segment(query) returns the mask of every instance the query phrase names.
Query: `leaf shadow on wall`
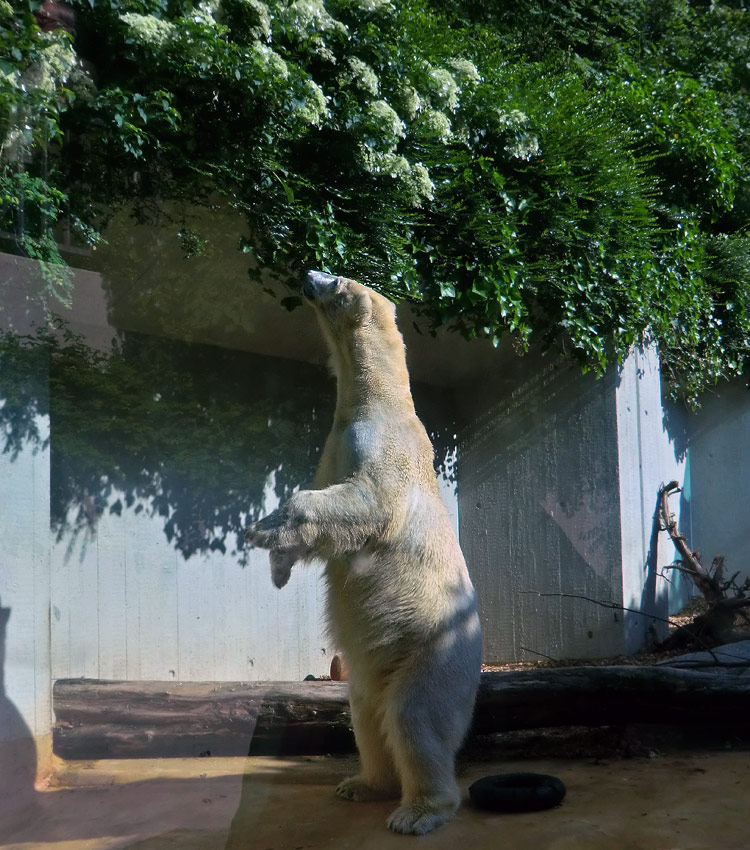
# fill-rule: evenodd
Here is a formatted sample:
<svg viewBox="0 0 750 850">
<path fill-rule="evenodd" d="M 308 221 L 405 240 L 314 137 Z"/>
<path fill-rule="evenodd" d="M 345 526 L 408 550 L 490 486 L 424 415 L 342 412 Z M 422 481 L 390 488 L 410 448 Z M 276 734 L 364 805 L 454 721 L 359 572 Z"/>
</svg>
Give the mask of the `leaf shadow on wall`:
<svg viewBox="0 0 750 850">
<path fill-rule="evenodd" d="M 51 526 L 58 540 L 92 532 L 103 514 L 123 515 L 127 508 L 160 520 L 166 538 L 186 559 L 199 552 L 230 552 L 243 558 L 242 532 L 248 521 L 262 514 L 269 484 L 279 499 L 289 495 L 294 487 L 311 478 L 331 415 L 333 388 L 324 371 L 309 365 L 235 351 L 132 334 L 121 335 L 111 352 L 94 351 L 75 335 L 64 330 L 57 335 L 45 332 L 21 341 L 6 336 L 0 344 L 3 372 L 0 388 L 9 401 L 0 410 L 0 425 L 4 426 L 6 452 L 17 453 L 24 444 L 41 442 L 34 428 L 34 415 L 49 413 L 51 436 Z M 42 409 L 36 396 L 26 397 L 23 389 L 29 361 L 49 357 L 49 409 Z"/>
<path fill-rule="evenodd" d="M 269 481 L 277 498 L 285 499 L 300 482 L 311 478 L 330 417 L 326 377 L 311 366 L 246 353 L 127 334 L 114 353 L 87 370 L 79 368 L 80 350 L 68 349 L 51 361 L 51 417 L 52 439 L 51 499 L 52 522 L 59 539 L 65 531 L 91 528 L 105 511 L 119 515 L 128 507 L 161 519 L 166 538 L 186 559 L 199 552 L 218 551 L 243 556 L 242 534 L 247 522 L 261 515 Z"/>
</svg>

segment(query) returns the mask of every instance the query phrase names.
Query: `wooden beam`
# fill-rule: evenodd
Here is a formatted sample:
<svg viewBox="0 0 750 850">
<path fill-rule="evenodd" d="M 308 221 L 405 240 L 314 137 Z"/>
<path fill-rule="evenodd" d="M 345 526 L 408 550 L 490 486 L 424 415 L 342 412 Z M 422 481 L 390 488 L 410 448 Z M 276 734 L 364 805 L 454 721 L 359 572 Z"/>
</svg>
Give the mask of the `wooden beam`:
<svg viewBox="0 0 750 850">
<path fill-rule="evenodd" d="M 298 683 L 215 683 L 119 682 L 78 679 L 57 681 L 54 686 L 54 752 L 66 759 L 169 756 L 179 757 L 338 752 L 354 750 L 345 683 L 322 681 Z M 594 726 L 639 723 L 677 724 L 710 722 L 727 725 L 746 723 L 750 713 L 750 670 L 746 667 L 691 670 L 659 666 L 562 667 L 483 674 L 471 734 L 486 734 L 512 730 L 573 725 Z"/>
</svg>

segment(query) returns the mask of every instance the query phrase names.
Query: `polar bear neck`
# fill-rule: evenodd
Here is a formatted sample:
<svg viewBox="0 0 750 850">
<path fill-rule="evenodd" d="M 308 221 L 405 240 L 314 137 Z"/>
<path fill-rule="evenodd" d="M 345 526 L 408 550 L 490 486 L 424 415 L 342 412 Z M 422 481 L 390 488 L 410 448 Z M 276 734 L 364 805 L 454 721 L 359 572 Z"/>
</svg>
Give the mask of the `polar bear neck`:
<svg viewBox="0 0 750 850">
<path fill-rule="evenodd" d="M 337 411 L 351 412 L 383 402 L 410 412 L 414 411 L 406 362 L 403 339 L 395 325 L 383 327 L 378 323 L 355 328 L 342 338 L 336 337 L 327 329 L 326 336 L 331 356 L 331 364 L 337 379 Z"/>
</svg>

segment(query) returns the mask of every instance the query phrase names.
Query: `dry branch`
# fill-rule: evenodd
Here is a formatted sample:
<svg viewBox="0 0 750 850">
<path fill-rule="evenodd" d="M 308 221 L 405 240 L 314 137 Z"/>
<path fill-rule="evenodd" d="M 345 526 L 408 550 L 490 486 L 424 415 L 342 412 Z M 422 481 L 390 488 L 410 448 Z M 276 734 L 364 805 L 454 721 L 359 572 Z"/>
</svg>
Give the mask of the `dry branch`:
<svg viewBox="0 0 750 850">
<path fill-rule="evenodd" d="M 688 546 L 686 539 L 679 531 L 674 515 L 670 513 L 669 502 L 670 495 L 681 492 L 677 481 L 673 481 L 660 487 L 660 511 L 662 526 L 669 534 L 675 546 L 683 559 L 682 564 L 673 564 L 672 568 L 679 569 L 692 577 L 697 587 L 709 603 L 715 603 L 723 598 L 716 574 L 712 575 L 701 563 L 697 552 L 693 552 Z M 715 565 L 718 559 L 714 559 Z"/>
<path fill-rule="evenodd" d="M 750 598 L 746 595 L 750 589 L 750 578 L 741 585 L 736 585 L 737 571 L 728 581 L 724 580 L 724 555 L 714 556 L 710 569 L 701 564 L 699 553 L 690 549 L 685 538 L 680 532 L 669 506 L 669 496 L 681 492 L 677 480 L 661 486 L 659 496 L 659 515 L 661 527 L 668 532 L 682 560 L 664 568 L 678 570 L 690 576 L 708 604 L 708 610 L 695 619 L 691 624 L 683 627 L 671 635 L 661 644 L 661 648 L 672 648 L 696 642 L 704 647 L 717 645 L 731 641 L 735 616 L 741 609 L 750 606 Z"/>
</svg>

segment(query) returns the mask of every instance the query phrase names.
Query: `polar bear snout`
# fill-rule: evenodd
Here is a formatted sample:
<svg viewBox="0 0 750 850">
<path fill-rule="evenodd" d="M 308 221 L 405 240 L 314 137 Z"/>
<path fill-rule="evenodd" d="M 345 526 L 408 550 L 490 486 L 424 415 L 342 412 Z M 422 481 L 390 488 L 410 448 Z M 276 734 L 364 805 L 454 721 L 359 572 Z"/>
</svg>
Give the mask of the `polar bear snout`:
<svg viewBox="0 0 750 850">
<path fill-rule="evenodd" d="M 311 270 L 306 273 L 303 280 L 303 293 L 308 299 L 313 301 L 324 297 L 336 291 L 339 281 L 339 277 L 322 272 Z"/>
</svg>

